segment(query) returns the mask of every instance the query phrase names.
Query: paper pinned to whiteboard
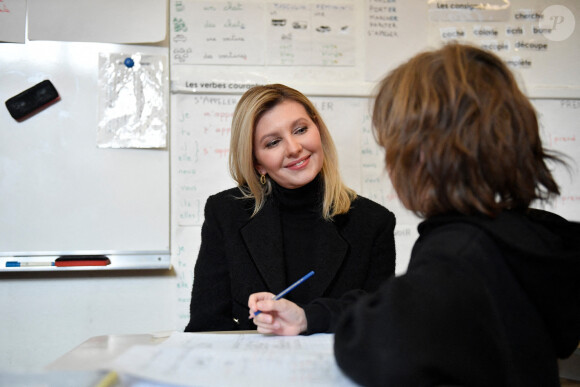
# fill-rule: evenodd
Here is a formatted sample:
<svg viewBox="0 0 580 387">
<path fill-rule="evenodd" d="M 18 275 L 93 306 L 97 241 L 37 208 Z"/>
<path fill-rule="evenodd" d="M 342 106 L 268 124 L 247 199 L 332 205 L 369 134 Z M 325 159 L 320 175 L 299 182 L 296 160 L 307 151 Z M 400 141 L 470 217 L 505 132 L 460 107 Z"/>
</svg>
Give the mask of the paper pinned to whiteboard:
<svg viewBox="0 0 580 387">
<path fill-rule="evenodd" d="M 144 55 L 137 53 L 132 55 L 122 54 L 101 54 L 99 56 L 99 121 L 97 131 L 97 145 L 102 148 L 165 148 L 167 144 L 167 129 L 168 81 L 166 57 L 155 55 Z"/>
</svg>

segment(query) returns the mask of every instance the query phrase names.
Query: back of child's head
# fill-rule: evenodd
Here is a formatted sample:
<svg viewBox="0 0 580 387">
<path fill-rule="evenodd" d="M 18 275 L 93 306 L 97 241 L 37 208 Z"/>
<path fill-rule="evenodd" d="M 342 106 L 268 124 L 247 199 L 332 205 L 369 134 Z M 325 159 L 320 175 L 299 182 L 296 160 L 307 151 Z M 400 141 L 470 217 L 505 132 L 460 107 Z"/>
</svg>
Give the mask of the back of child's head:
<svg viewBox="0 0 580 387">
<path fill-rule="evenodd" d="M 445 212 L 482 213 L 492 217 L 504 209 L 526 209 L 534 199 L 544 200 L 560 191 L 545 163 L 547 159 L 559 159 L 546 153 L 541 143 L 536 112 L 528 99 L 521 91 L 513 75 L 502 60 L 490 52 L 472 46 L 453 43 L 433 51 L 420 53 L 394 70 L 380 83 L 374 107 L 373 123 L 377 140 L 385 149 L 387 169 L 400 199 L 409 209 L 422 216 L 429 216 Z"/>
</svg>

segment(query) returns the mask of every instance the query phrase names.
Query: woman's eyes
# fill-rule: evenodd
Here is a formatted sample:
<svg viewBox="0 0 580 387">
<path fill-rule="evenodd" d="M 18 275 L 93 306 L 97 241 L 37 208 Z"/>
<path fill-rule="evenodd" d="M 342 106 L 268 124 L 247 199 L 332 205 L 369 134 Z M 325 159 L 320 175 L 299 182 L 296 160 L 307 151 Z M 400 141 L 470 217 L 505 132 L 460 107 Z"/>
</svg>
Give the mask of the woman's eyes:
<svg viewBox="0 0 580 387">
<path fill-rule="evenodd" d="M 275 139 L 270 141 L 266 143 L 265 147 L 269 149 L 274 147 L 279 144 L 282 140 L 282 138 L 277 138 Z M 302 127 L 299 127 L 295 129 L 294 129 L 292 133 L 298 135 L 306 133 L 308 129 L 307 125 Z"/>
</svg>

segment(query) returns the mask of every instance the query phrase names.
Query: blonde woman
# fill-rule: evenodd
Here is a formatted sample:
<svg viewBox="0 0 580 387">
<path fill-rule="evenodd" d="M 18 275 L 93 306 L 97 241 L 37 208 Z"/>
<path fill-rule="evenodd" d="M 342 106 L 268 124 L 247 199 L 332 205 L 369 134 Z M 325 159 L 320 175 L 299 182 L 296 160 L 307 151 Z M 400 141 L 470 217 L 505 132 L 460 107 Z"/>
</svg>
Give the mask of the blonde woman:
<svg viewBox="0 0 580 387">
<path fill-rule="evenodd" d="M 249 318 L 247 301 L 250 294 L 260 291 L 278 293 L 312 270 L 315 276 L 288 294 L 286 298 L 305 307 L 310 319 L 310 332 L 327 331 L 331 322 L 336 320 L 334 309 L 320 306 L 309 309 L 306 304 L 318 297 L 339 298 L 349 291 L 368 292 L 376 290 L 381 282 L 393 275 L 395 267 L 394 227 L 396 218 L 389 210 L 357 194 L 344 185 L 340 176 L 337 155 L 330 133 L 313 104 L 302 93 L 283 85 L 254 86 L 241 97 L 233 115 L 229 162 L 231 174 L 238 186 L 211 196 L 206 203 L 201 245 L 195 268 L 189 322 L 185 331 L 248 330 L 257 328 Z"/>
</svg>

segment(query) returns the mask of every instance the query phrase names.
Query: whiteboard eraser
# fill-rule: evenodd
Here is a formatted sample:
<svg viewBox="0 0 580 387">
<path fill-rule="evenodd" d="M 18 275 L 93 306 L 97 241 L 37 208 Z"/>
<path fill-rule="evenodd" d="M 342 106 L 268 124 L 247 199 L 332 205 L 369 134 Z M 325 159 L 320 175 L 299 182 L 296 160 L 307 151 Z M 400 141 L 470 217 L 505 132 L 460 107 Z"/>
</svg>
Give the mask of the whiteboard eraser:
<svg viewBox="0 0 580 387">
<path fill-rule="evenodd" d="M 60 100 L 60 96 L 54 86 L 49 80 L 45 80 L 9 99 L 5 103 L 9 112 L 14 119 L 18 121 L 22 121 L 43 110 L 47 107 Z"/>
</svg>

